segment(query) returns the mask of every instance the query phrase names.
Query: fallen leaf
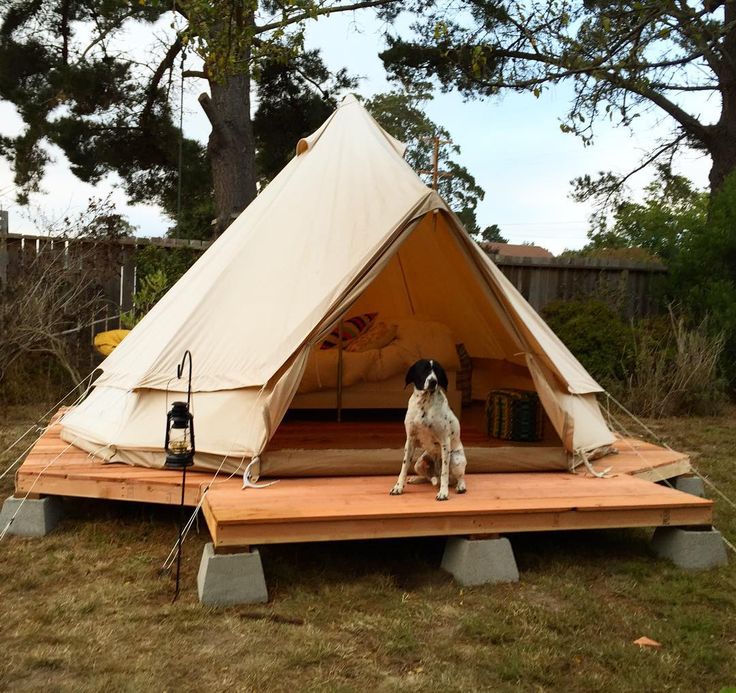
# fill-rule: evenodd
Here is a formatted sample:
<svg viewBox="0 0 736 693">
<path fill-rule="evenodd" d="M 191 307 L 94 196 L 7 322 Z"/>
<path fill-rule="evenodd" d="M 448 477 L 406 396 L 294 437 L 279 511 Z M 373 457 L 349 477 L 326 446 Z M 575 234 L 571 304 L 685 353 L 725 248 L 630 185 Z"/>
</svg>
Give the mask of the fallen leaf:
<svg viewBox="0 0 736 693">
<path fill-rule="evenodd" d="M 643 636 L 636 640 L 632 643 L 635 644 L 642 648 L 646 647 L 655 648 L 661 648 L 662 644 L 645 636 Z"/>
</svg>

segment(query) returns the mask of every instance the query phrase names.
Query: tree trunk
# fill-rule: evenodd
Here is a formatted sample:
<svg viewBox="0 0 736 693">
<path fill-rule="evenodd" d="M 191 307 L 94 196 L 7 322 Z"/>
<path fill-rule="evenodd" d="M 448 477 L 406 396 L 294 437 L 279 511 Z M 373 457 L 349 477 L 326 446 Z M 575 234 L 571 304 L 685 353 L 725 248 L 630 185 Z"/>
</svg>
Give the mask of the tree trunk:
<svg viewBox="0 0 736 693">
<path fill-rule="evenodd" d="M 727 176 L 736 169 L 736 61 L 736 29 L 734 29 L 736 18 L 736 1 L 728 0 L 724 5 L 724 26 L 729 27 L 722 40 L 721 49 L 724 55 L 718 71 L 718 79 L 722 102 L 721 113 L 718 123 L 712 128 L 711 135 L 707 144 L 713 162 L 709 177 L 711 195 L 722 188 Z"/>
<path fill-rule="evenodd" d="M 246 73 L 226 77 L 222 83 L 210 81 L 211 98 L 205 93 L 198 99 L 212 126 L 208 144 L 208 151 L 212 172 L 216 213 L 215 236 L 222 233 L 256 196 L 255 147 L 250 104 L 250 74 Z M 247 65 L 249 56 L 245 56 L 243 65 Z"/>
<path fill-rule="evenodd" d="M 710 190 L 711 194 L 717 193 L 723 186 L 726 179 L 736 168 L 736 115 L 732 122 L 725 127 L 719 122 L 715 129 L 715 135 L 709 147 L 712 160 L 712 165 L 709 176 Z"/>
</svg>

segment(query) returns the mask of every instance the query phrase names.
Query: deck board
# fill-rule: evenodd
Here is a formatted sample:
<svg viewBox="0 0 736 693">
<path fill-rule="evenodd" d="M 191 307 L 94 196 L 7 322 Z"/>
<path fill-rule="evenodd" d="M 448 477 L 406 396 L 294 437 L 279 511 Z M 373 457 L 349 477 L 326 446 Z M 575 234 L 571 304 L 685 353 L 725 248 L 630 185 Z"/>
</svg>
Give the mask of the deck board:
<svg viewBox="0 0 736 693">
<path fill-rule="evenodd" d="M 266 489 L 242 491 L 240 478 L 195 471 L 187 475 L 185 503 L 193 507 L 203 499 L 203 511 L 216 548 L 255 544 L 388 537 L 492 533 L 566 529 L 711 524 L 713 503 L 650 482 L 690 471 L 687 455 L 637 440 L 621 439 L 615 444 L 620 454 L 606 457 L 594 463 L 600 469 L 611 467 L 611 473 L 602 480 L 583 473 L 468 474 L 468 494 L 452 494 L 448 502 L 436 502 L 434 489 L 428 484 L 409 485 L 400 498 L 387 494 L 394 482 L 394 476 L 345 477 L 284 479 Z M 52 425 L 39 440 L 16 474 L 16 494 L 31 493 L 174 504 L 180 501 L 180 472 L 104 463 L 61 440 L 57 425 Z M 334 442 L 336 435 L 342 439 L 360 440 L 361 427 L 356 424 L 319 423 L 308 426 L 284 425 L 281 439 L 286 445 Z M 382 429 L 381 437 L 397 435 L 393 422 Z"/>
<path fill-rule="evenodd" d="M 319 479 L 286 479 L 269 488 L 245 492 L 232 488 L 223 488 L 206 496 L 203 507 L 215 545 L 220 548 L 253 544 L 411 536 L 454 535 L 596 528 L 711 524 L 712 502 L 623 474 L 605 479 L 550 473 L 469 475 L 467 495 L 453 494 L 448 502 L 436 502 L 431 485 L 412 485 L 399 497 L 388 495 L 394 477 L 362 477 Z"/>
</svg>

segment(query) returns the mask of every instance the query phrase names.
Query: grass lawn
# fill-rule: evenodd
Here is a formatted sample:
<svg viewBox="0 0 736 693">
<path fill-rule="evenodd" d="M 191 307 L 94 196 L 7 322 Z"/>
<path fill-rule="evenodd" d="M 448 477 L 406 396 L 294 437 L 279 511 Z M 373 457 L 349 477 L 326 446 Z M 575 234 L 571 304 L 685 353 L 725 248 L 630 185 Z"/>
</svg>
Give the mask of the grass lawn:
<svg viewBox="0 0 736 693">
<path fill-rule="evenodd" d="M 462 589 L 438 569 L 444 541 L 437 539 L 360 542 L 264 547 L 261 551 L 271 599 L 268 605 L 214 610 L 201 607 L 196 598 L 196 573 L 207 534 L 205 526 L 185 544 L 182 597 L 172 606 L 173 579 L 158 572 L 175 539 L 177 514 L 173 508 L 97 501 L 69 501 L 61 527 L 44 539 L 6 538 L 0 545 L 0 690 L 252 690 L 256 691 L 389 690 L 717 691 L 736 684 L 736 556 L 727 568 L 691 575 L 647 554 L 648 530 L 575 532 L 511 536 L 522 580 L 517 584 Z M 673 447 L 693 453 L 696 465 L 728 495 L 736 499 L 736 408 L 723 417 L 664 420 L 650 423 Z M 43 408 L 13 408 L 0 413 L 0 450 L 9 444 Z M 715 524 L 734 542 L 736 538 L 736 511 L 718 501 Z M 661 650 L 641 649 L 631 643 L 643 634 L 662 643 Z M 12 474 L 0 482 L 1 497 L 12 493 Z M 0 461 L 0 473 L 15 457 L 7 453 Z"/>
</svg>

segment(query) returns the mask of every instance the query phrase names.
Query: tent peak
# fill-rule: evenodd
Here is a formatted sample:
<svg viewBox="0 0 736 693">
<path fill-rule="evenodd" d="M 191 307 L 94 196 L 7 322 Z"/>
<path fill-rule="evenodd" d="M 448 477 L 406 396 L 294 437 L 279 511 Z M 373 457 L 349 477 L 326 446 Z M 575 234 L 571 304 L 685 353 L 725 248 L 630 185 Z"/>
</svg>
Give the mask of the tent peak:
<svg viewBox="0 0 736 693">
<path fill-rule="evenodd" d="M 338 122 L 347 127 L 358 137 L 370 137 L 371 132 L 378 132 L 398 155 L 403 158 L 406 150 L 406 145 L 391 135 L 372 117 L 363 104 L 354 94 L 348 93 L 343 98 L 336 109 L 320 127 L 313 133 L 299 140 L 296 147 L 296 156 L 298 157 L 310 151 L 328 128 Z M 356 106 L 357 109 L 345 109 L 349 106 Z"/>
<path fill-rule="evenodd" d="M 349 105 L 360 103 L 354 94 L 348 92 L 343 98 L 338 107 L 339 108 Z"/>
</svg>

